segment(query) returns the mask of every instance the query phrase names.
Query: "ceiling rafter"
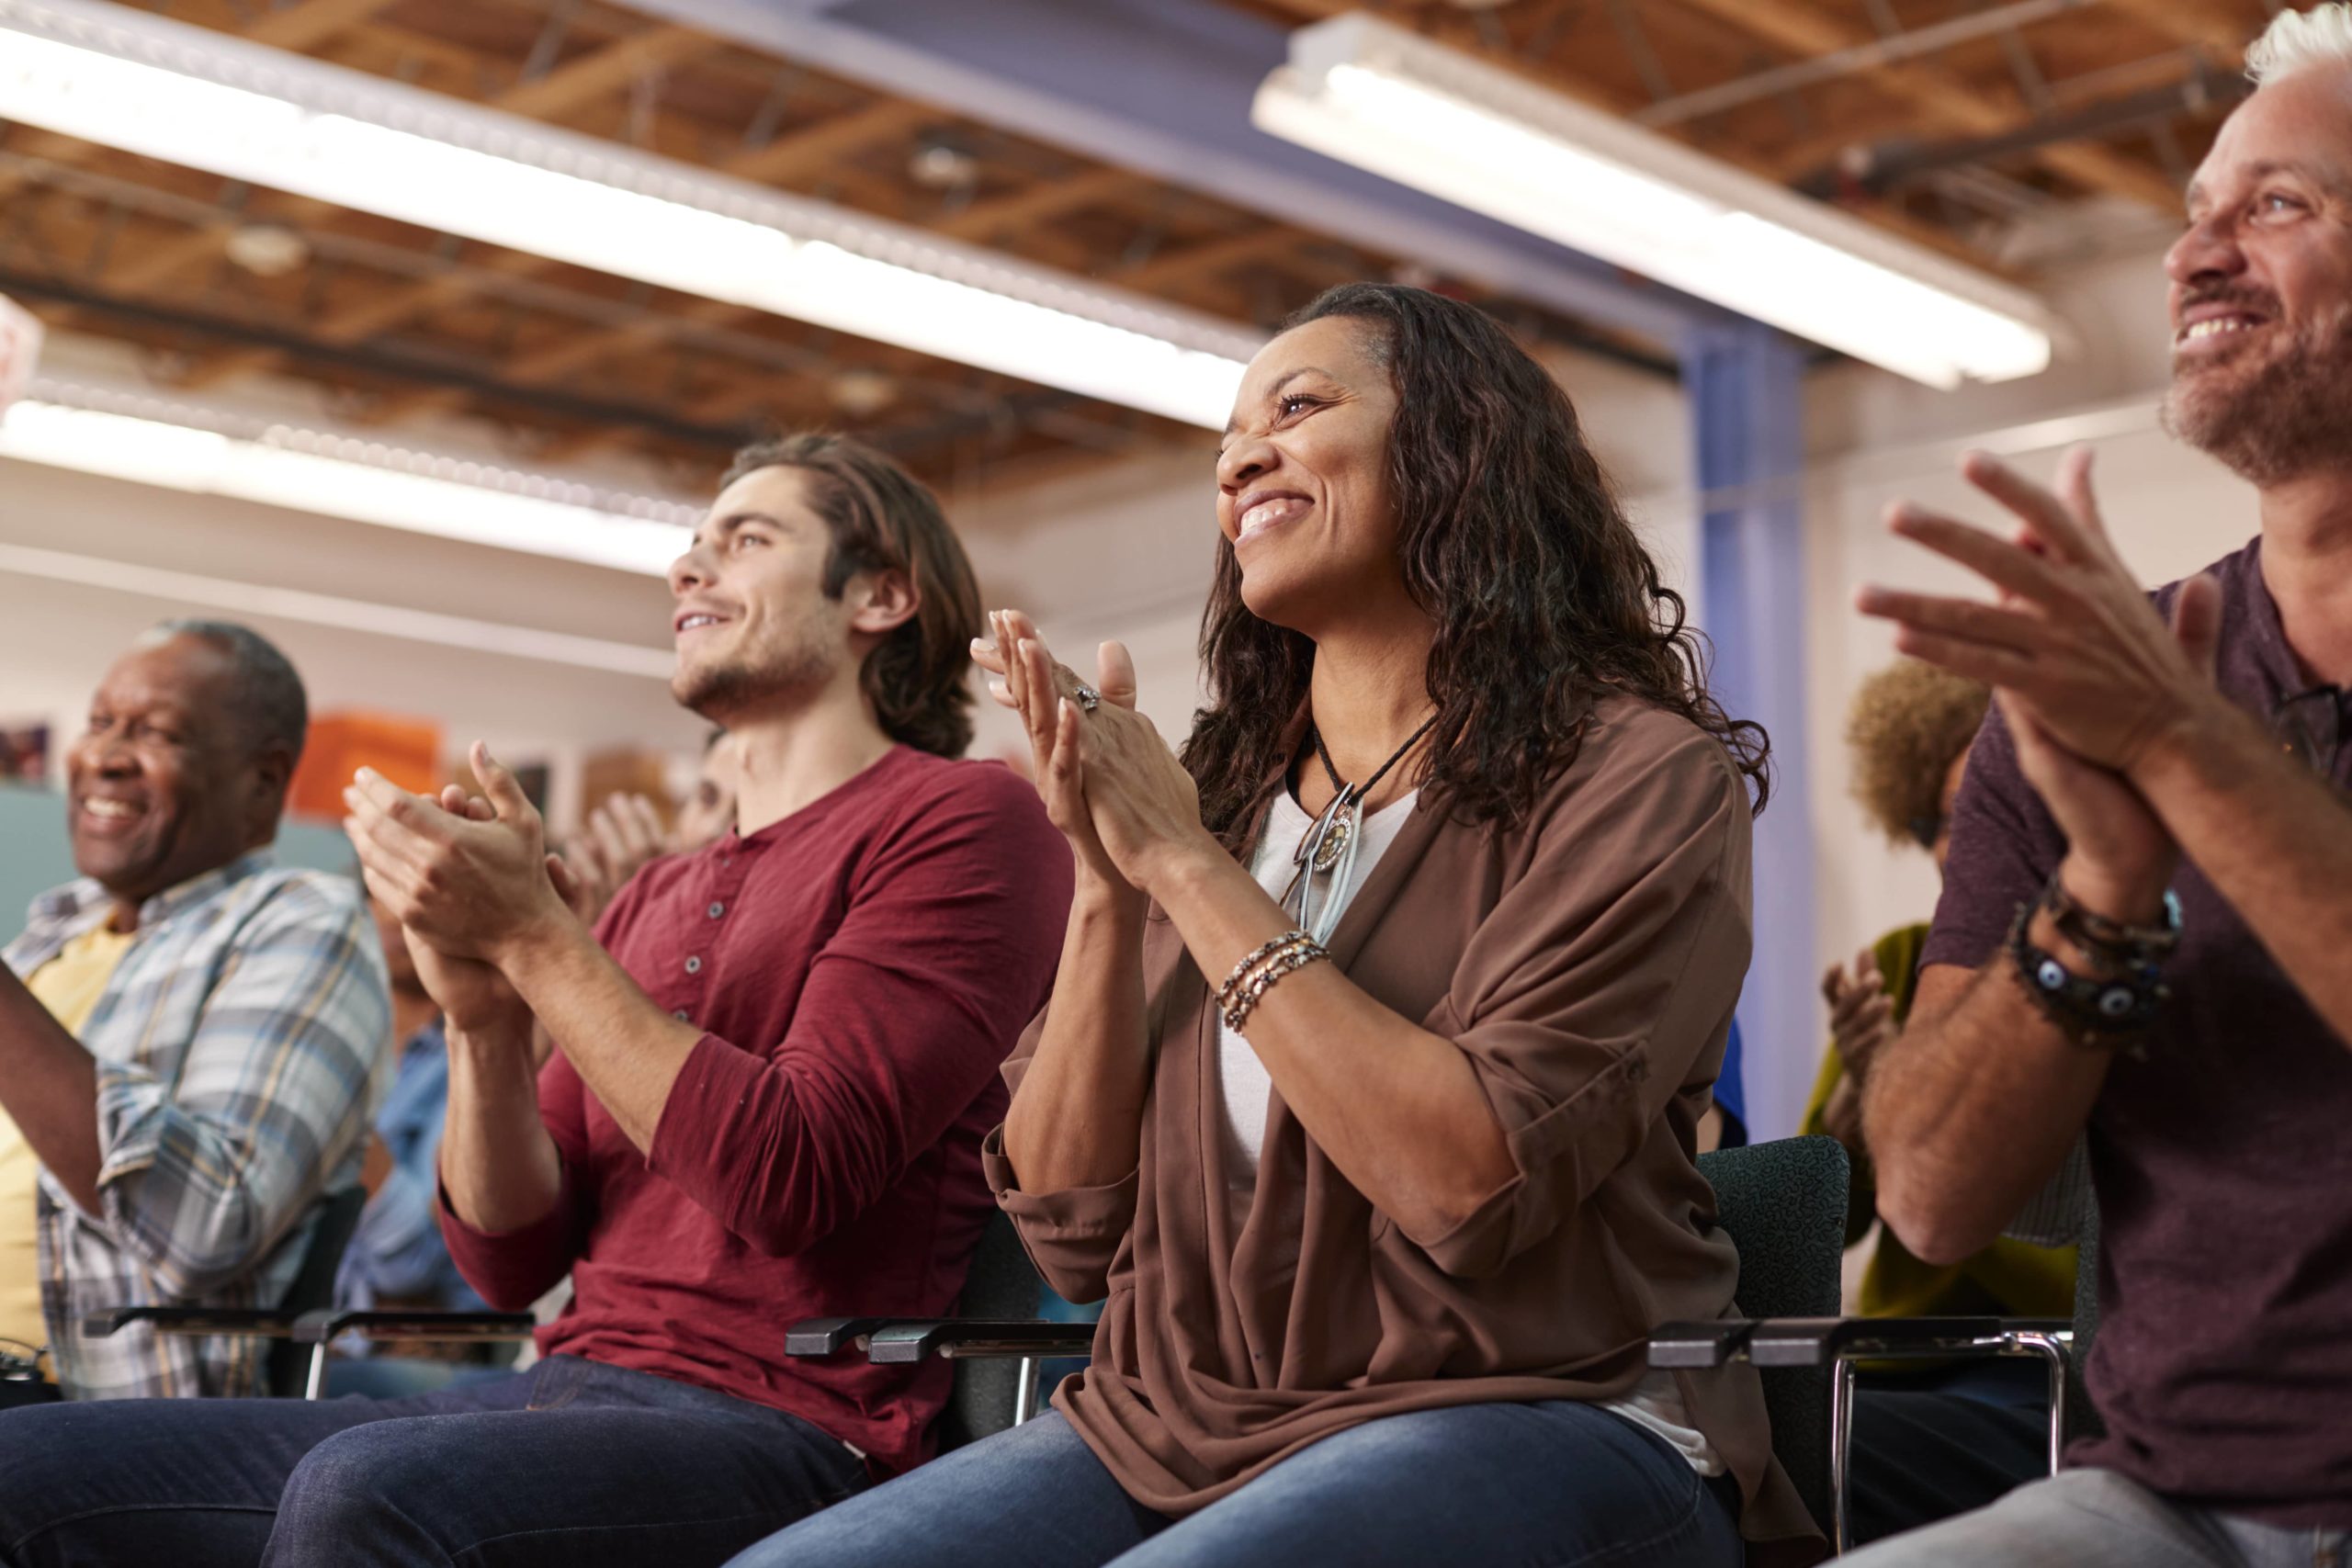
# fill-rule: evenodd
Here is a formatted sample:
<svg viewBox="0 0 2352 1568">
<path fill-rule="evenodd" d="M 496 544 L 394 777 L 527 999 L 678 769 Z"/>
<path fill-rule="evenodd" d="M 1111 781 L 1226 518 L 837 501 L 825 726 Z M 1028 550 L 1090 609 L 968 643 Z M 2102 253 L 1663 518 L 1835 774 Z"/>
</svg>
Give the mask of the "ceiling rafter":
<svg viewBox="0 0 2352 1568">
<path fill-rule="evenodd" d="M 307 51 L 345 30 L 362 24 L 394 4 L 396 0 L 300 0 L 266 14 L 243 31 L 254 41 L 292 51 Z"/>
<path fill-rule="evenodd" d="M 2104 0 L 2108 7 L 2178 43 L 2192 45 L 2211 51 L 2220 62 L 2233 67 L 2239 63 L 2251 39 L 2242 23 L 2222 16 L 2199 0 Z"/>
<path fill-rule="evenodd" d="M 1994 95 L 1939 66 L 1903 61 L 1869 67 L 1862 75 L 1951 128 L 1985 137 L 2018 130 L 2031 119 L 2031 111 L 2014 103 L 2014 94 Z M 1679 4 L 1721 19 L 1801 58 L 1862 47 L 1874 37 L 1867 27 L 1825 12 L 1802 0 L 1678 0 Z M 2177 209 L 2180 195 L 2157 168 L 2096 143 L 2066 143 L 2036 148 L 2031 156 L 2043 166 L 2091 188 L 2165 210 Z"/>
<path fill-rule="evenodd" d="M 628 86 L 647 73 L 670 69 L 720 48 L 719 40 L 704 31 L 678 26 L 662 26 L 612 41 L 559 65 L 541 77 L 517 84 L 492 100 L 502 109 L 537 118 L 554 119 L 597 97 Z"/>
<path fill-rule="evenodd" d="M 951 237 L 981 243 L 1008 231 L 1023 229 L 1148 187 L 1146 177 L 1113 164 L 1094 169 L 1040 180 L 1023 190 L 975 203 L 930 225 Z"/>
</svg>

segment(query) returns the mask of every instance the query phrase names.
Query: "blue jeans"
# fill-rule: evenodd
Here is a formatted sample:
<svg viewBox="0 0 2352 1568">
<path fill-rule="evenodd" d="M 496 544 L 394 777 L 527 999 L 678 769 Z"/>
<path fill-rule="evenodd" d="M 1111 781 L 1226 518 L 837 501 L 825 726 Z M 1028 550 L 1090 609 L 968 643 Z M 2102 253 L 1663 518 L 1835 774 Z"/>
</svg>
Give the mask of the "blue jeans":
<svg viewBox="0 0 2352 1568">
<path fill-rule="evenodd" d="M 864 1466 L 838 1442 L 798 1417 L 670 1380 L 557 1356 L 518 1374 L 403 1400 L 144 1400 L 51 1404 L 0 1414 L 0 1559 L 17 1568 L 146 1564 L 187 1568 L 511 1568 L 718 1564 L 748 1544 L 866 1485 Z"/>
<path fill-rule="evenodd" d="M 1511 1563 L 1529 1568 L 1738 1568 L 1744 1553 L 1731 1514 L 1729 1482 L 1705 1482 L 1662 1440 L 1593 1404 L 1565 1402 L 1470 1404 L 1379 1419 L 1318 1441 L 1202 1511 L 1174 1521 L 1135 1504 L 1057 1412 L 945 1456 L 902 1478 L 806 1520 L 737 1557 L 730 1568 L 1295 1568 L 1302 1563 L 1349 1563 L 1353 1568 L 1423 1568 L 1433 1562 Z"/>
</svg>

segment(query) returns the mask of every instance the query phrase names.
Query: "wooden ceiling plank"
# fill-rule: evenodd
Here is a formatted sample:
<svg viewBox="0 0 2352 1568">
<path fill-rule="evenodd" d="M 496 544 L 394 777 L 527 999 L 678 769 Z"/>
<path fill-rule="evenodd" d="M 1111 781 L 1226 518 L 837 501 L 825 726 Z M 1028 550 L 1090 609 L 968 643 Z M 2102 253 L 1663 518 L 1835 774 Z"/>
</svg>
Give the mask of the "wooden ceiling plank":
<svg viewBox="0 0 2352 1568">
<path fill-rule="evenodd" d="M 879 141 L 911 133 L 927 123 L 945 117 L 927 106 L 908 100 L 884 99 L 782 137 L 765 146 L 741 151 L 722 161 L 720 167 L 730 175 L 786 186 L 822 173 L 834 162 Z"/>
<path fill-rule="evenodd" d="M 493 101 L 507 111 L 539 118 L 554 118 L 606 94 L 622 89 L 650 73 L 672 67 L 719 48 L 718 39 L 696 28 L 664 25 L 611 42 L 555 68 L 543 76 L 516 85 Z"/>
<path fill-rule="evenodd" d="M 1106 165 L 1081 173 L 1046 179 L 1023 190 L 972 205 L 931 225 L 951 237 L 978 242 L 986 241 L 1005 231 L 1026 228 L 1148 186 L 1149 182 L 1142 175 L 1120 167 Z"/>
<path fill-rule="evenodd" d="M 1804 0 L 1679 0 L 1681 6 L 1705 13 L 1804 59 L 1868 45 L 1874 37 L 1864 25 L 1815 9 Z M 2018 129 L 2030 118 L 2030 111 L 1998 98 L 1939 67 L 1915 62 L 1890 62 L 1869 68 L 1868 78 L 1945 124 L 1975 135 L 1997 135 Z M 2080 184 L 2163 210 L 2177 210 L 2181 197 L 2168 178 L 2153 166 L 2093 143 L 2052 144 L 2033 151 L 2036 161 Z"/>
<path fill-rule="evenodd" d="M 2141 25 L 2177 42 L 2210 50 L 2222 65 L 2233 67 L 2242 62 L 2245 49 L 2252 40 L 2241 23 L 2224 17 L 2197 0 L 2106 0 L 2108 8 L 2126 16 Z"/>
<path fill-rule="evenodd" d="M 268 13 L 244 30 L 244 36 L 255 41 L 295 51 L 304 51 L 345 29 L 363 23 L 393 4 L 395 0 L 299 0 L 294 4 Z"/>
<path fill-rule="evenodd" d="M 1279 254 L 1305 243 L 1307 237 L 1294 230 L 1279 225 L 1267 225 L 1162 254 L 1110 272 L 1111 279 L 1123 287 L 1149 292 L 1173 283 L 1214 276 L 1233 266 Z"/>
</svg>

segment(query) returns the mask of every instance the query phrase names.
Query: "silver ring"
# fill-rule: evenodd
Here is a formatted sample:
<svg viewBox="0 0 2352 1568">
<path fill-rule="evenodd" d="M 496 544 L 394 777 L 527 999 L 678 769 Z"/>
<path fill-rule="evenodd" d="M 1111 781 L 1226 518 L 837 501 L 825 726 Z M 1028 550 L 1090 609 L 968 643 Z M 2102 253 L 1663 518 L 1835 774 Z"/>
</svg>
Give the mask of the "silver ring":
<svg viewBox="0 0 2352 1568">
<path fill-rule="evenodd" d="M 1080 682 L 1075 688 L 1074 697 L 1083 711 L 1091 713 L 1099 708 L 1102 699 L 1100 691 Z"/>
</svg>

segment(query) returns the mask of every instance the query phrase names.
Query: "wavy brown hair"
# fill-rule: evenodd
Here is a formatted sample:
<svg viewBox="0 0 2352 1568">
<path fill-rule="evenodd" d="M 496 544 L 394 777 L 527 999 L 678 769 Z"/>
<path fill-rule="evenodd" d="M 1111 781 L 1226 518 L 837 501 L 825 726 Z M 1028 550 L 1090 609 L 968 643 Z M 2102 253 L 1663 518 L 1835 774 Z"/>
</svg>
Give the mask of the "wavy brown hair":
<svg viewBox="0 0 2352 1568">
<path fill-rule="evenodd" d="M 1340 316 L 1358 322 L 1398 397 L 1385 457 L 1406 588 L 1437 626 L 1424 676 L 1437 710 L 1418 780 L 1465 821 L 1512 824 L 1525 818 L 1546 782 L 1576 757 L 1597 698 L 1607 690 L 1627 694 L 1684 716 L 1721 742 L 1750 784 L 1757 812 L 1770 796 L 1769 742 L 1760 725 L 1729 717 L 1707 690 L 1707 649 L 1625 516 L 1564 391 L 1488 315 L 1423 289 L 1358 283 L 1328 290 L 1284 326 Z M 1199 788 L 1205 824 L 1238 854 L 1260 808 L 1291 759 L 1283 753 L 1289 724 L 1308 694 L 1315 648 L 1306 636 L 1260 619 L 1246 607 L 1234 548 L 1222 536 L 1200 644 L 1209 694 L 1182 756 Z"/>
<path fill-rule="evenodd" d="M 918 600 L 917 613 L 868 652 L 861 670 L 861 684 L 886 735 L 919 750 L 951 758 L 961 756 L 974 738 L 969 646 L 983 626 L 978 589 L 967 558 L 933 493 L 884 454 L 851 437 L 805 432 L 757 444 L 738 453 L 721 482 L 721 491 L 747 474 L 767 468 L 791 468 L 807 475 L 808 503 L 827 525 L 831 545 L 821 586 L 828 598 L 840 600 L 850 579 L 859 571 L 899 570 L 908 574 Z"/>
</svg>

